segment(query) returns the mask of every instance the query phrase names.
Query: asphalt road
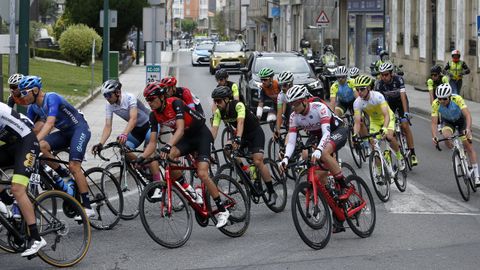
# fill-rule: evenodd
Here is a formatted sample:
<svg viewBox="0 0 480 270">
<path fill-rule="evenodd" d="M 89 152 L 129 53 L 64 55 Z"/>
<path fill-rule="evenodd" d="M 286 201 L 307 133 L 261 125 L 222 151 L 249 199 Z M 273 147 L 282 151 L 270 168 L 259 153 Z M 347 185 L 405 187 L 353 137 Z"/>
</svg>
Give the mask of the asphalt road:
<svg viewBox="0 0 480 270">
<path fill-rule="evenodd" d="M 420 163 L 409 175 L 407 191 L 401 194 L 393 185 L 390 201 L 382 204 L 374 194 L 378 219 L 372 237 L 361 239 L 351 231 L 334 235 L 326 247 L 319 251 L 312 250 L 302 242 L 293 225 L 289 200 L 283 213 L 274 214 L 264 204 L 252 205 L 250 226 L 244 236 L 234 239 L 227 237 L 211 226 L 203 228 L 194 223 L 194 230 L 189 240 L 183 247 L 176 249 L 167 249 L 155 243 L 146 233 L 139 218 L 131 221 L 122 221 L 111 231 L 93 231 L 92 243 L 88 254 L 75 269 L 320 269 L 478 269 L 478 256 L 480 252 L 480 194 L 472 194 L 470 202 L 464 202 L 460 196 L 453 175 L 451 164 L 451 151 L 438 152 L 431 143 L 428 119 L 416 114 L 413 121 L 416 150 Z M 179 52 L 176 73 L 180 84 L 191 89 L 202 101 L 205 111 L 210 112 L 211 103 L 210 94 L 216 84 L 214 77 L 209 74 L 208 67 L 191 67 L 189 52 Z M 0 269 L 30 269 L 49 268 L 40 258 L 29 261 L 19 256 L 0 252 Z M 371 186 L 366 166 L 356 171 Z M 340 154 L 343 160 L 353 165 L 349 152 L 343 150 Z M 293 181 L 289 181 L 289 199 L 293 188 Z M 231 80 L 238 80 L 239 75 L 230 75 Z M 480 150 L 476 139 L 476 150 Z"/>
</svg>

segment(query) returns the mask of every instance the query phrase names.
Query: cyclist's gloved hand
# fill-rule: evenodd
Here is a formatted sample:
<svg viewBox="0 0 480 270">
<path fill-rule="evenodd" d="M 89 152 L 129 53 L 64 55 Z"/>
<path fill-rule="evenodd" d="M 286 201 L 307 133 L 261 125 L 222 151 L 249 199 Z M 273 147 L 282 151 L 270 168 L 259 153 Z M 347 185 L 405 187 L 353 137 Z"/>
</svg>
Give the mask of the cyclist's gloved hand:
<svg viewBox="0 0 480 270">
<path fill-rule="evenodd" d="M 437 137 L 433 137 L 432 140 L 435 146 L 436 145 L 438 144 L 438 138 Z"/>
<path fill-rule="evenodd" d="M 288 165 L 289 159 L 288 157 L 284 157 L 280 163 L 279 162 L 279 167 L 282 172 L 286 169 L 287 165 Z"/>
<path fill-rule="evenodd" d="M 117 141 L 121 144 L 124 144 L 127 140 L 128 139 L 128 135 L 126 134 L 121 134 L 117 137 Z"/>
<path fill-rule="evenodd" d="M 162 153 L 169 154 L 171 150 L 172 146 L 168 145 L 170 144 L 165 144 L 160 150 Z"/>
<path fill-rule="evenodd" d="M 99 143 L 95 145 L 92 148 L 92 153 L 95 155 L 99 153 L 103 148 L 103 144 L 101 143 Z"/>
<path fill-rule="evenodd" d="M 407 112 L 404 113 L 404 118 L 409 119 L 410 118 L 410 114 Z"/>
<path fill-rule="evenodd" d="M 387 132 L 387 128 L 386 127 L 382 127 L 379 132 L 380 132 L 381 135 L 385 135 Z"/>
</svg>

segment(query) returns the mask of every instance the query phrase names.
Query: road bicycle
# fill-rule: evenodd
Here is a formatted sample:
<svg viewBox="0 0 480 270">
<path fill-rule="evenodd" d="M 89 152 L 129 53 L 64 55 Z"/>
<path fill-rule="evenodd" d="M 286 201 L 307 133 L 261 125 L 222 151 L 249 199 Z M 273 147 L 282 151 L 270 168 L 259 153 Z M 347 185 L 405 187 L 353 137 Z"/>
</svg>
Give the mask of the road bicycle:
<svg viewBox="0 0 480 270">
<path fill-rule="evenodd" d="M 398 111 L 398 109 L 395 113 L 395 135 L 397 139 L 399 146 L 399 148 L 404 158 L 407 168 L 411 171 L 413 167 L 412 162 L 412 155 L 411 151 L 408 147 L 406 136 L 402 130 L 401 127 L 402 119 L 403 118 L 399 116 Z M 405 118 L 409 125 L 412 126 L 411 121 L 411 117 L 407 117 L 409 118 Z"/>
<path fill-rule="evenodd" d="M 346 123 L 348 126 L 349 131 L 348 136 L 348 143 L 350 151 L 351 154 L 354 161 L 358 168 L 362 167 L 363 162 L 366 162 L 368 155 L 368 149 L 365 148 L 362 141 L 358 141 L 354 140 L 354 133 L 353 129 L 354 125 L 354 121 L 353 116 L 349 113 L 345 113 L 343 117 L 342 118 L 346 119 Z"/>
<path fill-rule="evenodd" d="M 440 151 L 442 150 L 438 143 L 449 140 L 453 141 L 452 156 L 453 171 L 459 191 L 463 199 L 467 202 L 470 198 L 470 190 L 476 193 L 477 189 L 474 178 L 473 170 L 468 158 L 465 150 L 460 140 L 463 135 L 455 134 L 455 135 L 445 138 L 437 140 L 436 148 Z"/>
<path fill-rule="evenodd" d="M 91 238 L 91 233 L 89 221 L 82 207 L 79 202 L 65 192 L 54 190 L 47 190 L 35 196 L 30 192 L 26 192 L 28 197 L 32 203 L 36 220 L 39 235 L 45 239 L 47 245 L 36 254 L 26 257 L 31 259 L 37 256 L 50 265 L 58 267 L 70 267 L 80 262 L 86 255 L 90 246 Z M 19 253 L 25 251 L 28 243 L 28 227 L 22 217 L 18 219 L 0 212 L 0 249 L 10 253 Z M 35 171 L 32 175 L 29 189 L 40 190 L 38 186 L 40 184 L 39 165 L 36 161 Z M 0 169 L 0 185 L 11 185 L 11 177 L 4 172 L 4 170 Z M 80 216 L 81 220 L 77 221 L 73 220 L 75 216 Z"/>
<path fill-rule="evenodd" d="M 140 215 L 142 223 L 149 236 L 156 242 L 161 245 L 168 248 L 178 248 L 185 244 L 188 240 L 192 232 L 193 224 L 193 215 L 200 226 L 204 227 L 208 226 L 211 219 L 215 225 L 217 222 L 215 215 L 220 213 L 203 182 L 194 188 L 197 190 L 195 197 L 199 195 L 203 198 L 202 203 L 197 203 L 192 194 L 185 190 L 179 182 L 173 180 L 170 176 L 171 171 L 180 170 L 197 170 L 196 166 L 187 166 L 179 165 L 178 161 L 171 161 L 167 162 L 158 156 L 145 160 L 146 163 L 156 160 L 160 160 L 160 165 L 164 168 L 165 174 L 164 182 L 152 182 L 145 188 L 140 199 Z M 226 225 L 218 230 L 230 237 L 240 237 L 245 233 L 249 225 L 250 219 L 250 209 L 247 200 L 247 196 L 239 184 L 229 176 L 221 174 L 215 176 L 212 180 L 217 186 L 226 209 L 230 211 L 230 216 Z M 149 194 L 157 194 L 160 189 L 161 198 L 155 198 Z"/>
<path fill-rule="evenodd" d="M 341 194 L 340 184 L 329 178 L 327 185 L 323 185 L 320 181 L 320 178 L 316 176 L 315 172 L 320 170 L 325 171 L 320 165 L 312 164 L 309 160 L 307 163 L 308 181 L 299 183 L 293 192 L 291 204 L 292 216 L 296 230 L 303 241 L 309 246 L 314 249 L 322 249 L 327 245 L 331 237 L 332 231 L 332 215 L 340 222 L 346 221 L 354 233 L 363 238 L 368 237 L 373 233 L 376 221 L 376 212 L 373 197 L 366 183 L 357 175 L 348 175 L 345 180 L 348 186 Z"/>
<path fill-rule="evenodd" d="M 373 140 L 373 149 L 369 157 L 369 169 L 370 175 L 375 192 L 381 201 L 386 202 L 390 199 L 390 185 L 393 181 L 400 192 L 405 192 L 407 185 L 407 170 L 406 165 L 403 170 L 400 170 L 397 158 L 390 146 L 387 142 L 385 138 L 377 139 L 377 137 L 381 132 L 377 132 L 357 139 L 370 138 Z"/>
</svg>

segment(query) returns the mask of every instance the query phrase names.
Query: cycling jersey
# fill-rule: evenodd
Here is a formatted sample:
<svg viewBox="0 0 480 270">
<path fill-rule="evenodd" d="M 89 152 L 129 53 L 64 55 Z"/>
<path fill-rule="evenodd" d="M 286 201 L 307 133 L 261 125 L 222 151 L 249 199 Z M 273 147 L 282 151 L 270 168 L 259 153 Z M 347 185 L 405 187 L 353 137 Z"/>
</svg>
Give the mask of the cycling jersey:
<svg viewBox="0 0 480 270">
<path fill-rule="evenodd" d="M 398 100 L 400 99 L 400 93 L 406 93 L 404 81 L 402 77 L 397 75 L 391 75 L 393 76 L 390 82 L 385 83 L 383 80 L 379 80 L 375 86 L 375 91 L 377 91 L 384 95 L 386 99 L 388 102 Z"/>
<path fill-rule="evenodd" d="M 120 104 L 114 103 L 116 104 L 111 104 L 107 102 L 105 109 L 106 109 L 106 119 L 112 119 L 114 113 L 124 120 L 128 122 L 130 118 L 130 108 L 138 108 L 137 115 L 137 120 L 136 127 L 140 127 L 145 125 L 149 119 L 149 111 L 142 102 L 137 99 L 132 93 L 122 92 L 120 100 Z"/>
<path fill-rule="evenodd" d="M 81 113 L 61 96 L 54 92 L 50 92 L 45 94 L 42 106 L 40 106 L 35 103 L 29 105 L 27 109 L 27 115 L 33 122 L 37 119 L 42 121 L 46 121 L 49 116 L 55 116 L 55 127 L 60 130 L 66 130 L 81 123 L 86 123 Z"/>
<path fill-rule="evenodd" d="M 280 92 L 280 87 L 277 80 L 273 80 L 271 86 L 269 87 L 265 87 L 262 83 L 260 92 L 259 97 L 260 102 L 264 102 L 266 97 L 270 99 L 275 103 L 277 102 L 277 97 Z"/>
<path fill-rule="evenodd" d="M 31 128 L 22 120 L 22 116 L 4 103 L 0 103 L 0 146 L 7 144 L 15 143 L 25 137 L 32 132 Z"/>
<path fill-rule="evenodd" d="M 333 114 L 326 104 L 320 102 L 313 102 L 308 104 L 307 112 L 304 114 L 298 114 L 294 111 L 290 116 L 288 140 L 285 156 L 290 157 L 294 150 L 297 134 L 297 127 L 301 128 L 316 136 L 321 137 L 320 141 L 317 147 L 322 151 L 331 140 L 330 133 L 334 131 L 343 124 L 342 120 Z"/>
<path fill-rule="evenodd" d="M 389 122 L 388 129 L 394 129 L 395 117 L 393 112 L 386 101 L 384 96 L 380 93 L 376 91 L 369 91 L 369 99 L 365 100 L 359 96 L 355 101 L 353 106 L 354 108 L 354 116 L 361 116 L 362 111 L 368 115 L 370 120 L 370 132 L 373 133 L 377 132 L 383 125 L 385 120 L 383 113 L 382 108 L 386 107 L 388 109 L 390 121 Z"/>
<path fill-rule="evenodd" d="M 178 98 L 174 97 L 170 97 L 165 100 L 165 107 L 161 113 L 154 110 L 150 113 L 150 124 L 152 132 L 158 132 L 158 124 L 164 125 L 172 129 L 176 130 L 176 120 L 181 119 L 185 120 L 185 130 L 190 132 L 195 132 L 195 127 L 199 127 L 204 124 L 205 120 L 199 113 L 193 110 L 189 107 L 183 101 Z"/>
<path fill-rule="evenodd" d="M 219 127 L 221 120 L 222 120 L 235 127 L 237 126 L 237 120 L 242 118 L 246 120 L 244 120 L 244 134 L 248 133 L 254 130 L 259 126 L 259 122 L 255 115 L 251 111 L 246 109 L 245 105 L 241 102 L 236 100 L 232 100 L 227 106 L 226 110 L 222 111 L 217 108 L 214 114 L 214 117 L 212 125 L 214 127 Z"/>
<path fill-rule="evenodd" d="M 338 81 L 334 82 L 330 88 L 330 97 L 336 97 L 337 102 L 347 103 L 351 102 L 355 100 L 354 87 L 354 80 L 352 79 L 348 79 L 345 83 L 341 85 Z"/>
<path fill-rule="evenodd" d="M 188 88 L 184 87 L 176 87 L 176 90 L 172 97 L 176 97 L 184 101 L 186 105 L 192 109 L 199 111 L 203 114 L 203 110 L 201 106 L 200 101 Z"/>
<path fill-rule="evenodd" d="M 467 108 L 463 98 L 459 95 L 453 94 L 450 99 L 449 105 L 445 106 L 440 103 L 438 99 L 435 99 L 432 104 L 432 109 L 431 116 L 436 117 L 441 114 L 442 121 L 456 122 L 458 120 L 463 117 L 462 109 Z"/>
<path fill-rule="evenodd" d="M 427 88 L 429 92 L 433 93 L 433 98 L 435 99 L 437 98 L 436 93 L 436 88 L 441 84 L 449 83 L 449 78 L 446 76 L 442 76 L 441 79 L 437 80 L 432 80 L 434 79 L 429 78 L 426 83 L 427 84 Z"/>
</svg>

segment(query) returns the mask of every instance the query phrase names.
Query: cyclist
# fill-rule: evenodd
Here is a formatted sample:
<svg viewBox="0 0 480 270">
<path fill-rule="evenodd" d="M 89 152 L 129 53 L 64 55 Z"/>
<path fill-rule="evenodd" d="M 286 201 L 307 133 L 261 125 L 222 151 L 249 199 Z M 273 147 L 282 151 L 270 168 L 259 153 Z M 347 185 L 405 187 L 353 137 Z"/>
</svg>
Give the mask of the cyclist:
<svg viewBox="0 0 480 270">
<path fill-rule="evenodd" d="M 228 75 L 229 77 L 227 70 L 223 69 L 218 69 L 215 74 L 215 78 L 217 82 L 217 87 L 221 86 L 225 86 L 229 87 L 232 91 L 234 101 L 235 100 L 245 100 L 240 96 L 239 89 L 237 84 L 233 82 L 228 80 Z M 215 112 L 217 108 L 215 103 L 213 103 L 212 106 L 212 113 L 216 113 Z"/>
<path fill-rule="evenodd" d="M 260 92 L 259 93 L 259 101 L 257 106 L 256 115 L 258 119 L 261 119 L 263 113 L 263 109 L 264 103 L 266 98 L 270 99 L 273 103 L 273 105 L 269 112 L 268 111 L 267 120 L 268 122 L 276 120 L 276 107 L 278 95 L 280 91 L 279 84 L 277 80 L 273 79 L 274 75 L 274 71 L 267 67 L 261 69 L 258 74 L 262 83 Z"/>
<path fill-rule="evenodd" d="M 430 98 L 430 102 L 431 106 L 433 102 L 437 97 L 436 96 L 436 88 L 441 84 L 447 83 L 450 81 L 449 80 L 448 76 L 443 75 L 441 66 L 437 65 L 434 65 L 431 69 L 431 74 L 430 78 L 426 82 L 429 93 Z"/>
<path fill-rule="evenodd" d="M 64 169 L 57 163 L 47 162 L 48 165 L 57 172 L 60 177 L 69 177 L 70 171 L 77 184 L 86 214 L 90 218 L 96 216 L 95 212 L 91 207 L 88 195 L 88 186 L 85 176 L 82 171 L 81 165 L 85 155 L 86 148 L 91 136 L 91 134 L 88 124 L 81 113 L 69 103 L 61 96 L 54 92 L 43 92 L 41 78 L 36 76 L 25 76 L 21 81 L 19 85 L 22 100 L 29 105 L 27 111 L 27 116 L 33 121 L 39 121 L 44 123 L 37 134 L 37 138 L 40 144 L 40 149 L 44 156 L 48 158 L 54 158 L 50 151 L 69 148 L 69 170 Z M 81 220 L 81 216 L 77 215 L 74 220 Z M 59 130 L 52 133 L 53 128 L 57 128 Z"/>
<path fill-rule="evenodd" d="M 15 100 L 18 100 L 20 96 L 20 92 L 18 89 L 18 85 L 23 77 L 25 76 L 22 74 L 16 73 L 18 74 L 14 74 L 9 77 L 8 82 L 10 90 L 10 94 L 7 100 L 7 105 L 12 108 L 15 104 Z"/>
<path fill-rule="evenodd" d="M 291 112 L 291 108 L 288 104 L 286 98 L 286 94 L 287 90 L 293 86 L 294 77 L 293 73 L 287 71 L 283 71 L 285 72 L 280 73 L 278 77 L 278 82 L 280 86 L 281 90 L 278 95 L 277 100 L 277 112 L 276 127 L 274 133 L 275 138 L 278 138 L 279 136 L 282 125 L 283 123 L 288 129 L 288 121 L 284 121 L 289 117 Z"/>
<path fill-rule="evenodd" d="M 197 175 L 206 186 L 209 192 L 216 204 L 219 211 L 217 218 L 217 228 L 225 226 L 228 220 L 230 214 L 221 200 L 219 192 L 216 186 L 211 179 L 208 172 L 209 166 L 211 145 L 213 142 L 212 134 L 205 124 L 205 120 L 201 114 L 188 106 L 181 99 L 174 97 L 167 98 L 167 90 L 156 83 L 150 83 L 145 88 L 143 94 L 150 106 L 152 110 L 150 114 L 151 134 L 148 144 L 143 153 L 136 161 L 140 163 L 155 152 L 157 145 L 157 137 L 159 129 L 158 124 L 164 125 L 174 130 L 174 134 L 170 138 L 168 142 L 160 149 L 161 153 L 161 158 L 167 158 L 174 159 L 191 153 L 196 152 L 197 156 Z M 180 182 L 185 181 L 181 171 L 176 170 L 171 172 L 171 177 Z M 159 172 L 159 166 L 152 166 L 154 175 Z"/>
<path fill-rule="evenodd" d="M 441 133 L 443 137 L 450 137 L 457 129 L 459 134 L 464 134 L 461 138 L 463 145 L 469 156 L 474 174 L 476 187 L 480 187 L 480 182 L 477 159 L 477 155 L 472 143 L 472 130 L 471 132 L 472 118 L 470 112 L 463 99 L 460 95 L 452 94 L 452 87 L 448 84 L 442 84 L 437 87 L 436 92 L 437 98 L 432 102 L 431 127 L 432 138 L 435 145 L 438 144 L 436 132 L 437 132 L 437 125 L 439 121 L 438 117 L 441 113 L 441 122 L 443 126 Z M 445 143 L 447 147 L 451 149 L 453 146 L 451 142 L 447 140 Z"/>
<path fill-rule="evenodd" d="M 374 79 L 366 75 L 360 75 L 355 80 L 355 87 L 359 94 L 354 103 L 354 132 L 355 136 L 358 136 L 360 131 L 362 120 L 362 112 L 366 113 L 369 117 L 370 121 L 370 133 L 374 133 L 381 132 L 386 138 L 396 155 L 399 165 L 400 170 L 405 170 L 405 162 L 399 148 L 398 142 L 393 133 L 395 126 L 395 116 L 382 94 L 376 91 L 371 90 L 374 83 Z"/>
<path fill-rule="evenodd" d="M 374 70 L 372 71 L 378 72 L 381 65 L 387 62 L 390 62 L 389 55 L 388 51 L 384 50 L 381 50 L 378 55 L 379 55 L 379 59 L 374 63 Z"/>
<path fill-rule="evenodd" d="M 353 114 L 353 103 L 358 94 L 354 89 L 354 80 L 347 77 L 348 71 L 345 66 L 340 66 L 335 70 L 335 74 L 337 81 L 333 83 L 330 89 L 330 109 L 336 113 L 340 118 L 348 110 Z"/>
<path fill-rule="evenodd" d="M 29 183 L 30 176 L 34 169 L 34 165 L 39 152 L 39 144 L 35 135 L 31 129 L 21 118 L 20 114 L 15 111 L 4 103 L 0 103 L 0 167 L 13 165 L 14 170 L 12 180 L 11 191 L 18 204 L 18 205 L 28 227 L 30 242 L 28 247 L 20 256 L 29 256 L 34 254 L 47 245 L 46 241 L 39 235 L 38 229 L 32 204 L 28 198 L 26 190 Z M 3 202 L 7 204 L 13 203 L 12 199 L 2 190 L 0 194 Z"/>
<path fill-rule="evenodd" d="M 232 93 L 231 89 L 225 86 L 220 86 L 215 88 L 212 93 L 212 97 L 217 106 L 217 109 L 214 114 L 214 118 L 211 131 L 214 141 L 217 136 L 219 127 L 221 120 L 225 121 L 230 124 L 236 127 L 236 135 L 233 141 L 233 148 L 238 149 L 239 147 L 246 148 L 252 153 L 253 162 L 258 169 L 265 183 L 269 194 L 268 205 L 274 205 L 278 196 L 273 189 L 272 178 L 268 169 L 264 163 L 264 155 L 265 135 L 260 125 L 258 120 L 251 111 L 247 110 L 243 102 L 231 99 Z"/>
<path fill-rule="evenodd" d="M 356 67 L 351 67 L 348 72 L 349 73 L 349 77 L 350 79 L 354 79 L 360 74 L 360 70 Z"/>
<path fill-rule="evenodd" d="M 288 102 L 291 106 L 293 111 L 290 117 L 289 131 L 284 158 L 281 162 L 280 170 L 284 171 L 295 148 L 298 128 L 302 128 L 308 132 L 310 136 L 307 143 L 308 145 L 313 144 L 317 145 L 311 157 L 313 163 L 321 160 L 321 167 L 326 169 L 318 175 L 323 185 L 327 184 L 328 169 L 343 189 L 347 187 L 343 174 L 337 161 L 332 154 L 339 150 L 345 145 L 348 135 L 348 128 L 344 126 L 342 120 L 333 114 L 326 104 L 319 102 L 310 102 L 308 99 L 310 95 L 307 88 L 302 85 L 295 85 L 288 90 L 286 95 Z M 339 221 L 335 221 L 334 228 L 334 233 L 346 230 Z M 346 199 L 340 196 L 339 199 Z"/>
<path fill-rule="evenodd" d="M 166 88 L 166 94 L 168 98 L 173 96 L 178 98 L 184 101 L 187 105 L 189 107 L 194 110 L 198 111 L 201 115 L 205 115 L 199 99 L 186 87 L 176 87 L 177 81 L 175 77 L 166 77 L 160 80 L 160 88 Z"/>
<path fill-rule="evenodd" d="M 461 57 L 460 51 L 455 49 L 451 52 L 452 60 L 447 62 L 444 68 L 444 70 L 449 77 L 449 83 L 452 89 L 452 93 L 460 95 L 461 94 L 462 82 L 463 75 L 469 74 L 470 70 L 466 63 L 460 60 L 460 55 Z"/>
<path fill-rule="evenodd" d="M 390 62 L 385 62 L 378 68 L 382 79 L 377 82 L 375 90 L 383 94 L 388 103 L 388 104 L 392 111 L 397 111 L 400 118 L 402 131 L 405 135 L 407 140 L 407 145 L 411 153 L 412 166 L 418 166 L 418 160 L 415 153 L 413 135 L 408 121 L 409 115 L 408 99 L 405 88 L 404 81 L 402 77 L 393 73 L 393 64 Z"/>
</svg>

